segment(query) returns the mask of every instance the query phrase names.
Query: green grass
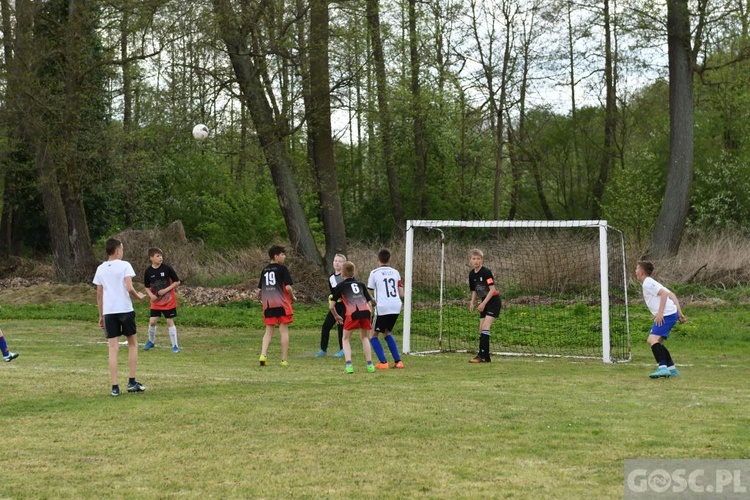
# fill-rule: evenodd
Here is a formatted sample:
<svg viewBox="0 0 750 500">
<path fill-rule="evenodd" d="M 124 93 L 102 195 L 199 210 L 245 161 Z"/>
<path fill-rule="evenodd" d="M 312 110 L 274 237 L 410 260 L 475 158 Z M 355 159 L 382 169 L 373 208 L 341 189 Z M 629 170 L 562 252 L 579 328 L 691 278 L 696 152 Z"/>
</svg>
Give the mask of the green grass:
<svg viewBox="0 0 750 500">
<path fill-rule="evenodd" d="M 632 363 L 608 365 L 596 361 L 496 357 L 491 365 L 470 365 L 464 353 L 405 358 L 407 369 L 366 374 L 360 348 L 355 341 L 356 374 L 344 375 L 342 361 L 332 357 L 315 359 L 323 307 L 300 307 L 292 329 L 290 367 L 279 367 L 279 340 L 273 339 L 267 368 L 257 367 L 262 331 L 256 304 L 228 307 L 181 307 L 177 320 L 183 351 L 176 356 L 169 351 L 166 328 L 160 322 L 155 350 L 140 353 L 138 377 L 149 389 L 143 394 L 109 397 L 107 350 L 91 306 L 3 307 L 0 323 L 11 347 L 22 354 L 15 362 L 0 364 L 2 498 L 301 497 L 410 497 L 621 498 L 625 458 L 746 458 L 750 443 L 750 396 L 749 379 L 750 312 L 745 308 L 685 308 L 689 320 L 667 343 L 684 376 L 676 380 L 648 380 L 653 360 L 643 339 L 646 329 L 638 317 L 632 323 L 634 350 Z M 121 349 L 121 383 L 125 382 L 126 348 Z M 140 325 L 146 315 L 139 309 Z"/>
</svg>

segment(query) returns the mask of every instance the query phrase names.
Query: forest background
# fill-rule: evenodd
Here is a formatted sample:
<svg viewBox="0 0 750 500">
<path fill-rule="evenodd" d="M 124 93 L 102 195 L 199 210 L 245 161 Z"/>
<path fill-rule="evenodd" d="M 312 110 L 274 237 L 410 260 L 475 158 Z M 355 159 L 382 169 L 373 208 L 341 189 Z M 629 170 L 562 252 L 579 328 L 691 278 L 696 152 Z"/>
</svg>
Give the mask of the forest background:
<svg viewBox="0 0 750 500">
<path fill-rule="evenodd" d="M 287 0 L 187 2 L 171 0 L 1 0 L 3 54 L 0 69 L 0 154 L 2 193 L 0 256 L 5 274 L 19 274 L 25 259 L 46 257 L 59 281 L 90 281 L 105 238 L 124 231 L 151 230 L 181 221 L 177 233 L 197 249 L 227 258 L 243 250 L 288 240 L 300 260 L 322 270 L 338 250 L 400 241 L 407 219 L 605 219 L 624 232 L 633 252 L 660 258 L 675 256 L 684 240 L 698 241 L 717 231 L 744 239 L 750 224 L 750 45 L 748 35 L 750 4 L 747 0 L 608 0 L 592 2 L 523 0 L 346 0 Z M 204 142 L 195 141 L 189 132 L 196 123 L 207 123 L 212 135 Z"/>
</svg>

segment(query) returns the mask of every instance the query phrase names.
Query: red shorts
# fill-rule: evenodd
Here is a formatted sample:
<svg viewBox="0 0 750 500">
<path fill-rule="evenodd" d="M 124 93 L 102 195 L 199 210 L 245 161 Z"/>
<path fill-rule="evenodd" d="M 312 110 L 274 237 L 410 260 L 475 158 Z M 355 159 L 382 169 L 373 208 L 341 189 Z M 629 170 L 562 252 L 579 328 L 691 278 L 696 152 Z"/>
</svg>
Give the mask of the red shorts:
<svg viewBox="0 0 750 500">
<path fill-rule="evenodd" d="M 284 315 L 286 316 L 268 317 L 264 317 L 264 324 L 267 325 L 287 324 L 292 323 L 293 319 L 293 315 Z"/>
<path fill-rule="evenodd" d="M 347 319 L 344 324 L 344 330 L 351 331 L 358 329 L 362 329 L 371 330 L 371 322 L 369 318 L 367 319 L 359 319 L 357 320 Z"/>
</svg>

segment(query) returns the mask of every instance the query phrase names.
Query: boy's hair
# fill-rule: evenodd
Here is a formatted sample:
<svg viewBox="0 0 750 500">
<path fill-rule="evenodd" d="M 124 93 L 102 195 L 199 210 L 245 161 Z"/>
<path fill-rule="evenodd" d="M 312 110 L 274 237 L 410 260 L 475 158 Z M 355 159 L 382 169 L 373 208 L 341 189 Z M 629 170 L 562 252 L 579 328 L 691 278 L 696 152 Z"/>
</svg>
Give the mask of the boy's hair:
<svg viewBox="0 0 750 500">
<path fill-rule="evenodd" d="M 114 255 L 118 248 L 122 246 L 122 242 L 116 238 L 109 238 L 105 244 L 105 249 L 108 256 Z"/>
<path fill-rule="evenodd" d="M 342 276 L 346 278 L 350 278 L 354 276 L 355 272 L 355 264 L 349 261 L 346 261 L 342 266 Z"/>
<path fill-rule="evenodd" d="M 268 253 L 269 258 L 272 260 L 278 255 L 282 253 L 286 253 L 284 247 L 280 245 L 274 245 L 269 248 Z"/>
<path fill-rule="evenodd" d="M 381 249 L 378 253 L 377 257 L 379 262 L 383 264 L 388 264 L 390 261 L 391 256 L 391 252 L 387 249 Z"/>
<path fill-rule="evenodd" d="M 470 250 L 469 255 L 472 256 L 476 255 L 483 258 L 483 252 L 477 248 L 475 248 Z"/>
<path fill-rule="evenodd" d="M 637 265 L 637 266 L 641 268 L 647 276 L 651 276 L 654 270 L 654 266 L 652 262 L 648 261 L 639 261 Z"/>
<path fill-rule="evenodd" d="M 148 254 L 149 258 L 150 258 L 156 255 L 164 255 L 163 251 L 160 248 L 156 247 L 152 247 L 148 249 Z"/>
<path fill-rule="evenodd" d="M 336 255 L 335 253 L 334 260 L 337 257 L 341 257 L 345 262 L 347 259 L 345 255 L 341 253 L 337 253 Z"/>
</svg>

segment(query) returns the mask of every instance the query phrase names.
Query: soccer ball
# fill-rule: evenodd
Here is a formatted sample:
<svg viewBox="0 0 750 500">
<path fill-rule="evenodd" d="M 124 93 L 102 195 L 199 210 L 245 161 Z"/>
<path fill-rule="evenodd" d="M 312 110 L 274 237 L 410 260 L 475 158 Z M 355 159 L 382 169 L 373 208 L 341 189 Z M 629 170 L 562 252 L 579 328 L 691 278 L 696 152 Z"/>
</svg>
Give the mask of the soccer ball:
<svg viewBox="0 0 750 500">
<path fill-rule="evenodd" d="M 194 138 L 201 141 L 206 139 L 209 134 L 209 130 L 206 125 L 202 124 L 198 124 L 193 128 L 192 133 Z"/>
</svg>

